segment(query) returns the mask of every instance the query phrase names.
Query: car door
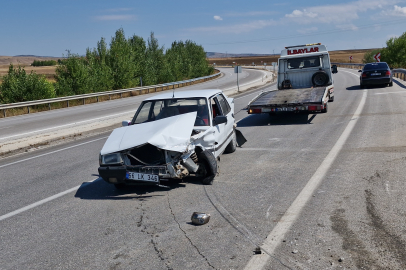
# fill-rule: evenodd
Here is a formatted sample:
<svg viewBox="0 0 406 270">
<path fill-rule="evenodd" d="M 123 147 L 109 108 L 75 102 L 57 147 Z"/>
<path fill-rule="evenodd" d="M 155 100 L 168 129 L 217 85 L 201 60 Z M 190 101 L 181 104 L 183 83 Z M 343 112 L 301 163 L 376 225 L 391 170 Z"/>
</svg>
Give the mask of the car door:
<svg viewBox="0 0 406 270">
<path fill-rule="evenodd" d="M 218 151 L 220 155 L 223 151 L 224 151 L 230 141 L 232 140 L 234 124 L 234 116 L 230 105 L 227 100 L 224 96 L 223 94 L 218 94 L 215 98 L 215 99 L 221 110 L 221 115 L 226 116 L 227 118 L 227 123 L 225 123 L 218 125 L 220 131 L 218 144 L 216 148 L 216 152 Z"/>
</svg>

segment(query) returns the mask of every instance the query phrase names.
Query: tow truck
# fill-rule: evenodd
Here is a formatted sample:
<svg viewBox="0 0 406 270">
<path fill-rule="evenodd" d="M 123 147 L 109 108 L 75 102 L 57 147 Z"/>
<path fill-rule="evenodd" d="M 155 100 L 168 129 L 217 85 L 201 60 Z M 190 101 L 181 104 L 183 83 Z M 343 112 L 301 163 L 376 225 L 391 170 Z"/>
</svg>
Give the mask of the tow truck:
<svg viewBox="0 0 406 270">
<path fill-rule="evenodd" d="M 328 102 L 334 101 L 334 82 L 332 74 L 337 72 L 337 65 L 331 66 L 329 54 L 325 45 L 317 42 L 312 44 L 300 45 L 287 47 L 281 52 L 281 56 L 278 60 L 278 75 L 277 86 L 278 90 L 271 90 L 262 92 L 251 101 L 247 107 L 249 114 L 258 114 L 262 113 L 277 114 L 289 112 L 298 113 L 326 113 L 328 109 Z"/>
</svg>

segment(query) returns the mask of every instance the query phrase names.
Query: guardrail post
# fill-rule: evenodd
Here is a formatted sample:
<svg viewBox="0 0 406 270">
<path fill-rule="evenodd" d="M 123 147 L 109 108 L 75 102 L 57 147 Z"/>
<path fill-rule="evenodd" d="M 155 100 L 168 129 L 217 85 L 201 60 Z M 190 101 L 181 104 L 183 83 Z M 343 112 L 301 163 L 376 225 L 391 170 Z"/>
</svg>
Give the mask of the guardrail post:
<svg viewBox="0 0 406 270">
<path fill-rule="evenodd" d="M 30 112 L 30 106 L 27 106 L 28 111 L 28 115 Z"/>
<path fill-rule="evenodd" d="M 120 98 L 122 98 L 122 93 L 120 93 Z"/>
<path fill-rule="evenodd" d="M 111 95 L 109 93 L 109 100 L 111 100 Z"/>
<path fill-rule="evenodd" d="M 85 98 L 83 98 L 83 105 L 85 105 Z"/>
<path fill-rule="evenodd" d="M 97 97 L 97 102 L 99 102 L 99 97 L 97 95 L 96 99 Z"/>
<path fill-rule="evenodd" d="M 69 107 L 69 99 L 67 102 L 67 107 Z"/>
<path fill-rule="evenodd" d="M 48 107 L 50 111 L 51 109 L 51 103 L 48 103 Z"/>
<path fill-rule="evenodd" d="M 3 113 L 5 119 L 6 116 L 6 109 L 3 109 Z"/>
</svg>

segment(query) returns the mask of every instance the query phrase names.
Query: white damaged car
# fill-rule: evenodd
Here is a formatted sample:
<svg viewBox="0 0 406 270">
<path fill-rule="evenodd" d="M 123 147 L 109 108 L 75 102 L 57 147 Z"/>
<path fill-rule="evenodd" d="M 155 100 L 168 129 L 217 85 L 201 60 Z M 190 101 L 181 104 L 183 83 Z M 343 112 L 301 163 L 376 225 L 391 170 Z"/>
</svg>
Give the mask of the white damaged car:
<svg viewBox="0 0 406 270">
<path fill-rule="evenodd" d="M 203 184 L 212 184 L 213 180 L 217 173 L 219 156 L 224 152 L 232 153 L 236 150 L 237 144 L 240 146 L 247 141 L 236 128 L 234 117 L 234 100 L 225 96 L 220 89 L 213 90 L 199 90 L 168 92 L 149 98 L 143 101 L 131 121 L 123 121 L 123 127 L 114 130 L 105 143 L 100 153 L 98 174 L 106 181 L 113 184 L 119 189 L 128 185 L 162 185 L 162 181 L 173 179 L 180 179 L 190 176 L 201 178 Z"/>
</svg>

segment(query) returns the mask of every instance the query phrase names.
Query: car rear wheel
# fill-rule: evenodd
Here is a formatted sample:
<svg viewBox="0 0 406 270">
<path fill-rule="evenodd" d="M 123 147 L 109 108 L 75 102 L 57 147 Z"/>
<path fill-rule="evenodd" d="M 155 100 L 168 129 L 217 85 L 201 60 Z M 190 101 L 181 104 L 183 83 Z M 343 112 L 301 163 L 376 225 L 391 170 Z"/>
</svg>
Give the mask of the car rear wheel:
<svg viewBox="0 0 406 270">
<path fill-rule="evenodd" d="M 332 96 L 329 96 L 329 100 L 327 101 L 332 102 L 334 101 L 334 96 L 330 97 Z"/>
<path fill-rule="evenodd" d="M 393 85 L 393 81 L 392 81 L 387 85 L 390 87 L 394 86 Z"/>
</svg>

